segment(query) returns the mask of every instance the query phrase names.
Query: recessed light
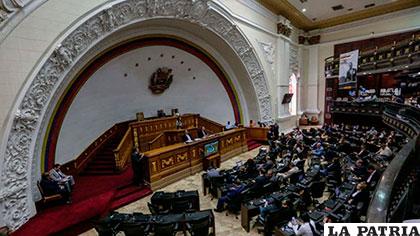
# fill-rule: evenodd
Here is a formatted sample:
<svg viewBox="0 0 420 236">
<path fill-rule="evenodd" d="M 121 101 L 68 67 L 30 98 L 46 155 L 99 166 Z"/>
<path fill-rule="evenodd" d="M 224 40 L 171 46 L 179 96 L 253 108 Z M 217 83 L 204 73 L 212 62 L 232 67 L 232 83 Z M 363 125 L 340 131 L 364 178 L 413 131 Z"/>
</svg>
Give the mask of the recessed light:
<svg viewBox="0 0 420 236">
<path fill-rule="evenodd" d="M 304 8 L 303 7 L 302 12 L 306 12 L 306 8 Z"/>
</svg>

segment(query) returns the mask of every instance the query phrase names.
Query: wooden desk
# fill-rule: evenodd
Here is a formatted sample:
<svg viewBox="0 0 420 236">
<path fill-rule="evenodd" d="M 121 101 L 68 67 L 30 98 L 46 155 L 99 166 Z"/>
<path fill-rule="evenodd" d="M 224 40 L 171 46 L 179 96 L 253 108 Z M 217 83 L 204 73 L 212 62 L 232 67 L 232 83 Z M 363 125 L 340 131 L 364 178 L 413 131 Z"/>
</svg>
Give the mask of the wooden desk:
<svg viewBox="0 0 420 236">
<path fill-rule="evenodd" d="M 221 163 L 221 158 L 219 154 L 214 154 L 216 155 L 212 155 L 205 158 L 203 164 L 203 169 L 204 171 L 208 169 L 211 166 L 215 168 L 219 168 Z"/>
<path fill-rule="evenodd" d="M 267 136 L 267 134 L 270 129 L 271 128 L 265 127 L 246 127 L 247 131 L 248 138 L 253 140 L 264 141 L 268 141 Z"/>
<path fill-rule="evenodd" d="M 255 216 L 259 214 L 259 207 L 256 206 L 248 202 L 246 203 L 242 203 L 241 206 L 241 225 L 248 233 L 250 230 L 250 219 Z"/>
<path fill-rule="evenodd" d="M 161 188 L 188 176 L 200 172 L 203 168 L 203 157 L 204 145 L 217 141 L 219 142 L 218 153 L 222 161 L 247 151 L 247 137 L 246 130 L 241 128 L 231 130 L 219 133 L 204 139 L 190 143 L 179 143 L 155 149 L 144 153 L 147 160 L 147 168 L 146 179 L 150 184 L 152 191 Z"/>
</svg>

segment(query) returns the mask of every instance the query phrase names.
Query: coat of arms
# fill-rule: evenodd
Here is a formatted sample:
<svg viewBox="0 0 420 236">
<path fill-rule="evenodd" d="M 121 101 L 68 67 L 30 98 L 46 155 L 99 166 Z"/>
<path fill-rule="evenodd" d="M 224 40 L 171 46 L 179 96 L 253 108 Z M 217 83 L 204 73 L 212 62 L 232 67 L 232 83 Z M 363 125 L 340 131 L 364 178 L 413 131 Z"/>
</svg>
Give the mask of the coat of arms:
<svg viewBox="0 0 420 236">
<path fill-rule="evenodd" d="M 169 87 L 173 80 L 172 69 L 170 69 L 166 67 L 162 67 L 152 74 L 150 81 L 149 89 L 155 94 L 160 94 L 164 92 Z"/>
</svg>

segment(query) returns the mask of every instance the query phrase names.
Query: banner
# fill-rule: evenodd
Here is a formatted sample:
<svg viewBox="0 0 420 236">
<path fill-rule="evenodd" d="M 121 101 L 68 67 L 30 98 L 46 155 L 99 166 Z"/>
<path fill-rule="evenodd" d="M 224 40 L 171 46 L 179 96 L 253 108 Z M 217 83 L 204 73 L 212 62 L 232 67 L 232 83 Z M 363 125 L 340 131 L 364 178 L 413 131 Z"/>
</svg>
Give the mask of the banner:
<svg viewBox="0 0 420 236">
<path fill-rule="evenodd" d="M 352 89 L 356 87 L 357 78 L 356 73 L 357 75 L 358 62 L 359 50 L 353 50 L 355 51 L 348 52 L 340 55 L 339 76 L 339 88 L 342 89 Z"/>
</svg>

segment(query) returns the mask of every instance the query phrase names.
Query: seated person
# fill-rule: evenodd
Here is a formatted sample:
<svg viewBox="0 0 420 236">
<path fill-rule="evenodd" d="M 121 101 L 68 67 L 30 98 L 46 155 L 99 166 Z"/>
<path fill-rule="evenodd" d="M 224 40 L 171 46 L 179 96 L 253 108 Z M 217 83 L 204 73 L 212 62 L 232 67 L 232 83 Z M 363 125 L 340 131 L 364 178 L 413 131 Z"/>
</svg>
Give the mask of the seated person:
<svg viewBox="0 0 420 236">
<path fill-rule="evenodd" d="M 226 194 L 218 199 L 217 205 L 215 210 L 216 212 L 220 212 L 224 210 L 224 206 L 227 201 L 232 199 L 239 195 L 241 192 L 245 190 L 246 186 L 239 181 L 238 180 L 234 182 L 234 186 L 230 188 Z"/>
<path fill-rule="evenodd" d="M 294 174 L 299 172 L 301 170 L 296 166 L 292 164 L 294 163 L 290 162 L 288 168 L 289 168 L 286 172 L 280 173 L 277 174 L 277 177 L 278 181 L 282 181 L 289 178 Z"/>
<path fill-rule="evenodd" d="M 259 170 L 259 175 L 253 181 L 253 185 L 249 188 L 251 189 L 249 190 L 254 192 L 260 190 L 268 182 L 270 178 L 268 178 L 267 173 L 264 168 Z"/>
<path fill-rule="evenodd" d="M 361 147 L 360 151 L 357 153 L 356 153 L 358 157 L 359 158 L 364 159 L 369 153 L 369 151 L 367 149 L 365 144 L 362 144 Z"/>
<path fill-rule="evenodd" d="M 204 138 L 208 136 L 208 134 L 204 126 L 203 125 L 199 131 L 198 129 L 198 138 Z"/>
<path fill-rule="evenodd" d="M 64 186 L 53 180 L 50 176 L 51 176 L 49 172 L 44 172 L 46 173 L 43 173 L 41 178 L 40 185 L 45 195 L 48 196 L 56 194 L 60 194 L 66 202 L 67 204 L 71 204 L 71 198 L 70 193 Z"/>
<path fill-rule="evenodd" d="M 183 136 L 183 141 L 186 143 L 194 142 L 193 141 L 192 137 L 186 128 L 184 135 Z"/>
<path fill-rule="evenodd" d="M 356 206 L 360 203 L 362 203 L 367 204 L 369 200 L 369 194 L 366 190 L 367 186 L 365 182 L 361 182 L 356 185 L 356 189 L 354 193 L 352 193 L 349 200 L 348 199 L 348 203 L 354 206 Z"/>
<path fill-rule="evenodd" d="M 207 177 L 209 178 L 214 177 L 216 177 L 223 176 L 221 175 L 219 170 L 213 167 L 210 167 L 207 171 Z"/>
<path fill-rule="evenodd" d="M 380 149 L 378 150 L 376 154 L 380 155 L 382 157 L 386 160 L 388 160 L 392 157 L 393 153 L 391 149 L 389 147 L 387 143 L 383 144 L 382 144 Z"/>
<path fill-rule="evenodd" d="M 369 187 L 374 187 L 380 178 L 381 177 L 381 173 L 372 165 L 369 165 L 367 169 L 367 173 L 365 181 Z"/>
<path fill-rule="evenodd" d="M 282 215 L 282 219 L 279 219 L 279 221 L 287 221 L 291 219 L 292 217 L 296 216 L 296 212 L 291 205 L 290 201 L 288 200 L 284 200 L 281 202 L 281 206 L 277 206 L 276 202 L 272 200 L 275 200 L 273 199 L 269 199 L 265 201 L 264 205 L 259 208 L 260 212 L 260 216 L 258 216 L 264 220 L 268 212 L 274 212 L 281 211 Z"/>
<path fill-rule="evenodd" d="M 324 155 L 325 153 L 324 149 L 321 143 L 319 142 L 318 142 L 313 146 L 312 153 L 314 155 L 320 157 Z"/>
<path fill-rule="evenodd" d="M 308 214 L 303 214 L 300 220 L 292 221 L 292 227 L 294 232 L 296 236 L 317 236 L 322 234 L 317 230 L 316 223 L 311 219 L 310 218 Z"/>
<path fill-rule="evenodd" d="M 51 169 L 49 173 L 52 180 L 56 181 L 59 185 L 63 185 L 67 190 L 69 192 L 73 191 L 72 190 L 72 187 L 75 183 L 73 176 L 69 175 L 65 175 L 61 170 L 61 165 L 59 164 L 55 164 L 53 168 L 54 169 Z"/>
<path fill-rule="evenodd" d="M 367 170 L 364 164 L 363 160 L 359 159 L 356 162 L 355 166 L 351 168 L 352 172 L 357 178 L 362 179 L 367 175 Z"/>
<path fill-rule="evenodd" d="M 265 163 L 259 165 L 258 168 L 258 169 L 262 169 L 261 168 L 265 170 L 266 171 L 267 171 L 272 168 L 273 168 L 274 164 L 275 163 L 271 160 L 269 155 L 267 156 L 266 157 Z"/>
<path fill-rule="evenodd" d="M 229 121 L 227 121 L 227 123 L 225 127 L 225 130 L 228 130 L 236 128 L 235 125 L 234 125 Z"/>
</svg>

